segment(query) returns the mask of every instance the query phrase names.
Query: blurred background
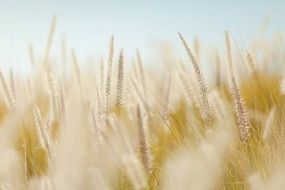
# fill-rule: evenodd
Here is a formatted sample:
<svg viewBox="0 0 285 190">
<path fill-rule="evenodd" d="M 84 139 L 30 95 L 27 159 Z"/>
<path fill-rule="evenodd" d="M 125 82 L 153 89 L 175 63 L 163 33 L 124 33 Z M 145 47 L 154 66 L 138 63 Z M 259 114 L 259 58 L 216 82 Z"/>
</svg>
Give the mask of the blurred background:
<svg viewBox="0 0 285 190">
<path fill-rule="evenodd" d="M 0 0 L 0 56 L 1 68 L 5 69 L 12 67 L 17 70 L 24 71 L 29 61 L 28 49 L 28 45 L 32 44 L 36 53 L 43 53 L 46 42 L 51 21 L 53 16 L 57 15 L 57 23 L 55 36 L 52 51 L 54 55 L 59 54 L 62 40 L 65 39 L 68 47 L 72 47 L 76 49 L 79 59 L 87 59 L 91 56 L 96 57 L 107 55 L 109 39 L 114 34 L 117 46 L 124 47 L 127 54 L 133 54 L 136 48 L 139 48 L 146 59 L 150 57 L 155 45 L 166 41 L 175 46 L 181 45 L 176 34 L 181 31 L 190 42 L 196 35 L 207 46 L 224 44 L 224 30 L 228 29 L 238 41 L 248 41 L 252 40 L 260 35 L 272 35 L 273 33 L 284 32 L 285 28 L 285 1 L 281 0 L 270 1 L 266 0 L 241 0 L 237 1 L 225 0 L 216 1 L 208 0 L 178 0 L 174 1 L 166 0 L 158 0 L 154 1 L 148 0 L 83 0 L 79 1 L 61 0 L 28 0 L 24 1 L 20 0 Z"/>
</svg>

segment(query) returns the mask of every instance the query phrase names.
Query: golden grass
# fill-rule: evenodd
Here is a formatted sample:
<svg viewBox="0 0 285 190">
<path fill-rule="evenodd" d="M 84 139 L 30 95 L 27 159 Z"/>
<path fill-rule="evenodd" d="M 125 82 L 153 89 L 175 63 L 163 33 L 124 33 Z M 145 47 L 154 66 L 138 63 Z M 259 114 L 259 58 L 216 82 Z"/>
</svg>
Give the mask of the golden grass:
<svg viewBox="0 0 285 190">
<path fill-rule="evenodd" d="M 160 80 L 153 80 L 152 71 L 147 64 L 143 64 L 141 55 L 137 49 L 135 67 L 137 73 L 125 66 L 130 62 L 124 57 L 126 53 L 121 49 L 118 58 L 116 58 L 117 46 L 111 37 L 108 61 L 104 62 L 103 57 L 91 72 L 86 71 L 77 60 L 75 50 L 71 49 L 71 63 L 66 62 L 64 74 L 57 70 L 55 64 L 50 58 L 50 52 L 55 25 L 54 18 L 44 56 L 35 56 L 32 46 L 28 46 L 34 72 L 29 77 L 29 83 L 21 76 L 14 77 L 15 73 L 11 71 L 9 80 L 1 72 L 0 79 L 1 86 L 0 113 L 0 154 L 5 156 L 0 164 L 0 189 L 137 189 L 196 189 L 200 190 L 213 189 L 237 190 L 242 189 L 282 189 L 285 185 L 282 179 L 285 177 L 284 167 L 285 119 L 285 99 L 281 89 L 283 77 L 281 72 L 264 70 L 260 64 L 269 58 L 253 59 L 258 52 L 236 52 L 231 43 L 231 36 L 226 31 L 226 52 L 215 51 L 212 62 L 218 74 L 209 76 L 216 80 L 212 85 L 208 84 L 198 62 L 204 53 L 200 43 L 195 39 L 193 52 L 183 36 L 179 32 L 179 37 L 191 63 L 176 61 L 169 65 L 171 73 L 155 71 Z M 248 65 L 248 70 L 242 71 L 241 60 Z M 244 61 L 236 57 L 237 53 L 246 55 Z M 67 60 L 65 51 L 61 59 Z M 267 47 L 267 49 L 274 48 L 276 44 Z M 268 69 L 271 63 L 266 63 Z"/>
</svg>

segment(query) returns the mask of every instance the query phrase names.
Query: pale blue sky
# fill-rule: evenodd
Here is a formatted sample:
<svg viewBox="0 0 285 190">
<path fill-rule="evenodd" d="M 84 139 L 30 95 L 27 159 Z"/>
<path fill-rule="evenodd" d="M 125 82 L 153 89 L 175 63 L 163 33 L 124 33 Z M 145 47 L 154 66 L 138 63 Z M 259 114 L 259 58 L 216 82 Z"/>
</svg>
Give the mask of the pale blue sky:
<svg viewBox="0 0 285 190">
<path fill-rule="evenodd" d="M 174 43 L 178 42 L 177 37 L 177 31 L 181 32 L 190 39 L 195 35 L 199 36 L 203 41 L 210 44 L 217 43 L 223 40 L 223 33 L 226 28 L 241 33 L 246 39 L 258 33 L 262 22 L 266 17 L 270 17 L 269 29 L 272 31 L 285 31 L 285 0 L 239 0 L 235 1 L 225 0 L 202 0 L 198 1 L 190 0 L 117 0 L 77 0 L 79 1 L 64 0 L 0 0 L 0 54 L 1 68 L 5 64 L 11 64 L 19 68 L 24 67 L 28 59 L 27 49 L 27 45 L 32 42 L 40 53 L 43 48 L 52 16 L 56 14 L 58 18 L 55 46 L 60 47 L 59 39 L 65 33 L 69 46 L 74 47 L 78 52 L 79 56 L 84 57 L 85 55 L 105 53 L 108 47 L 108 42 L 112 34 L 115 35 L 117 43 L 129 52 L 138 47 L 144 51 L 151 51 L 150 44 L 154 41 L 167 40 Z"/>
</svg>

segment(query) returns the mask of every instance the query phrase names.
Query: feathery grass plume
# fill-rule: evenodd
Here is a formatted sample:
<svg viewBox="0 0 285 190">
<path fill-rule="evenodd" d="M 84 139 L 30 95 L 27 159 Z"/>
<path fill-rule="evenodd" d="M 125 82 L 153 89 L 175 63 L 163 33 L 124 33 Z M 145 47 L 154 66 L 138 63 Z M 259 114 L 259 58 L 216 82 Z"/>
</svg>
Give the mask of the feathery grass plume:
<svg viewBox="0 0 285 190">
<path fill-rule="evenodd" d="M 62 123 L 64 119 L 66 114 L 66 109 L 65 98 L 64 89 L 63 82 L 60 83 L 59 93 L 60 99 L 59 97 L 60 101 L 59 99 L 60 103 L 60 112 L 61 116 L 59 117 L 61 117 L 61 121 Z"/>
<path fill-rule="evenodd" d="M 207 87 L 203 76 L 201 72 L 198 64 L 195 57 L 187 43 L 181 33 L 178 33 L 180 39 L 192 64 L 193 68 L 195 72 L 196 77 L 199 85 L 201 98 L 202 98 L 201 103 L 202 101 L 202 108 L 203 112 L 202 113 L 205 123 L 207 124 L 211 123 L 211 122 L 213 118 L 212 112 L 208 101 L 207 93 Z"/>
<path fill-rule="evenodd" d="M 196 57 L 197 61 L 198 64 L 200 60 L 201 45 L 200 39 L 196 36 L 196 38 L 195 36 L 193 41 L 194 45 L 194 53 Z"/>
<path fill-rule="evenodd" d="M 52 21 L 49 32 L 48 37 L 47 45 L 46 45 L 44 57 L 44 62 L 43 62 L 45 66 L 48 62 L 48 60 L 49 56 L 52 43 L 55 30 L 56 26 L 57 17 L 55 15 L 52 20 Z"/>
<path fill-rule="evenodd" d="M 137 86 L 137 82 L 131 77 L 130 78 L 131 82 L 134 87 L 136 93 L 143 106 L 147 113 L 148 117 L 150 116 L 150 109 L 148 103 L 147 105 L 147 100 L 143 93 L 143 91 L 142 93 L 138 85 Z"/>
<path fill-rule="evenodd" d="M 114 36 L 112 36 L 111 39 L 109 49 L 108 68 L 107 66 L 107 68 L 105 89 L 105 96 L 106 100 L 105 111 L 107 115 L 108 110 L 109 96 L 111 92 L 112 69 L 113 64 L 114 48 Z"/>
<path fill-rule="evenodd" d="M 14 100 L 11 94 L 7 83 L 6 82 L 6 81 L 1 71 L 0 72 L 0 80 L 3 92 L 3 93 L 7 107 L 7 108 L 11 110 L 12 109 L 14 108 Z"/>
<path fill-rule="evenodd" d="M 227 106 L 227 103 L 222 97 L 218 90 L 213 90 L 209 95 L 209 101 L 213 108 L 213 112 L 215 113 L 215 118 L 216 116 L 218 121 L 223 121 L 230 118 L 228 116 L 229 110 Z"/>
<path fill-rule="evenodd" d="M 262 137 L 264 142 L 265 141 L 269 138 L 269 137 L 271 133 L 272 128 L 271 130 L 275 117 L 276 113 L 276 107 L 275 107 L 271 108 L 271 109 L 265 121 L 263 132 Z"/>
<path fill-rule="evenodd" d="M 119 111 L 122 105 L 123 105 L 124 87 L 124 60 L 123 49 L 121 49 L 119 60 L 118 68 L 117 83 L 117 90 L 116 105 L 119 109 Z"/>
<path fill-rule="evenodd" d="M 26 85 L 25 85 L 28 95 L 32 96 L 33 94 L 33 90 L 30 79 L 28 79 L 30 78 L 26 79 Z"/>
<path fill-rule="evenodd" d="M 145 177 L 145 173 L 143 167 L 139 161 L 135 156 L 133 153 L 129 153 L 129 155 L 127 155 L 123 156 L 122 161 L 123 166 L 125 166 L 127 174 L 131 181 L 133 185 L 135 190 L 139 190 L 144 189 L 146 188 L 147 184 Z"/>
<path fill-rule="evenodd" d="M 218 88 L 221 84 L 221 63 L 220 58 L 217 51 L 216 53 L 215 51 L 215 59 L 214 63 L 215 61 L 216 71 L 216 85 Z"/>
<path fill-rule="evenodd" d="M 72 57 L 74 68 L 75 75 L 76 79 L 76 81 L 79 85 L 81 89 L 81 77 L 79 68 L 78 63 L 77 57 L 74 49 L 72 47 L 71 51 Z"/>
<path fill-rule="evenodd" d="M 11 95 L 15 101 L 16 98 L 16 95 L 15 82 L 13 70 L 14 69 L 10 68 L 9 77 L 10 75 L 10 81 L 11 91 Z"/>
<path fill-rule="evenodd" d="M 65 35 L 63 35 L 61 41 L 61 57 L 63 64 L 63 68 L 65 69 L 67 61 L 67 50 L 66 39 Z"/>
<path fill-rule="evenodd" d="M 103 115 L 105 110 L 104 105 L 102 105 L 103 100 L 101 99 L 103 99 L 102 96 L 103 96 L 100 92 L 99 88 L 97 86 L 96 89 L 96 95 L 97 109 L 99 111 L 97 111 L 100 116 L 101 116 Z"/>
<path fill-rule="evenodd" d="M 38 139 L 41 147 L 46 149 L 44 150 L 48 151 L 47 152 L 50 160 L 52 158 L 51 151 L 51 145 L 48 132 L 46 128 L 46 126 L 44 126 L 44 121 L 43 121 L 39 107 L 36 104 L 33 109 L 34 118 L 35 122 L 35 128 L 37 132 Z"/>
<path fill-rule="evenodd" d="M 244 143 L 247 141 L 250 135 L 250 131 L 249 131 L 251 127 L 248 117 L 247 111 L 245 107 L 243 99 L 241 95 L 239 87 L 237 85 L 236 80 L 234 74 L 232 56 L 230 39 L 228 31 L 226 31 L 225 33 L 227 52 L 227 60 L 228 58 L 230 77 L 232 90 L 234 102 L 236 118 L 237 118 L 237 124 L 239 128 L 241 141 Z"/>
<path fill-rule="evenodd" d="M 185 99 L 186 97 L 186 102 L 190 105 L 192 102 L 196 108 L 198 105 L 198 101 L 195 95 L 193 94 L 192 89 L 189 85 L 189 83 L 186 78 L 185 73 L 182 71 L 178 71 L 177 75 L 179 83 L 184 93 Z"/>
<path fill-rule="evenodd" d="M 239 89 L 237 85 L 234 77 L 232 75 L 232 91 L 234 98 L 235 111 L 237 119 L 237 124 L 239 128 L 241 141 L 245 143 L 248 139 L 250 135 L 250 131 L 249 131 L 251 127 L 248 117 L 247 111 L 245 107 L 244 102 Z"/>
<path fill-rule="evenodd" d="M 143 91 L 144 94 L 147 98 L 147 88 L 146 83 L 145 74 L 142 61 L 141 58 L 141 56 L 139 51 L 137 48 L 136 52 L 137 56 L 137 60 L 139 72 L 140 77 Z"/>
<path fill-rule="evenodd" d="M 254 74 L 256 76 L 257 75 L 256 70 L 256 69 L 253 58 L 252 54 L 249 50 L 247 53 L 247 62 L 250 69 L 250 72 Z"/>
<path fill-rule="evenodd" d="M 58 91 L 54 75 L 50 72 L 46 72 L 45 75 L 45 81 L 47 88 L 48 94 L 50 98 L 50 101 L 53 103 L 51 104 L 54 116 L 58 113 L 58 101 L 57 103 L 58 97 Z"/>
<path fill-rule="evenodd" d="M 35 64 L 35 58 L 33 46 L 31 44 L 28 46 L 28 50 L 30 62 L 33 67 Z"/>
<path fill-rule="evenodd" d="M 131 153 L 135 152 L 134 151 L 134 149 L 131 144 L 128 135 L 127 137 L 127 133 L 124 129 L 124 125 L 122 125 L 119 119 L 115 115 L 111 115 L 111 117 L 109 117 L 109 120 L 112 126 L 112 128 L 114 131 L 119 137 L 122 141 L 125 148 L 126 146 L 127 151 Z"/>
<path fill-rule="evenodd" d="M 171 88 L 171 73 L 168 78 L 167 82 L 165 86 L 163 101 L 162 110 L 162 114 L 161 114 L 163 119 L 166 120 L 168 117 L 170 112 L 169 109 L 170 100 Z"/>
<path fill-rule="evenodd" d="M 104 82 L 105 78 L 104 73 L 104 61 L 102 57 L 100 60 L 100 76 L 99 80 L 100 78 L 99 84 L 100 82 L 100 88 L 99 86 L 100 92 L 100 94 L 103 94 L 104 90 Z"/>
<path fill-rule="evenodd" d="M 227 59 L 229 66 L 229 70 L 230 80 L 232 76 L 234 76 L 233 62 L 232 59 L 233 61 L 232 57 L 232 53 L 230 39 L 229 32 L 227 31 L 225 31 L 226 46 L 227 52 Z"/>
<path fill-rule="evenodd" d="M 137 105 L 137 109 L 138 127 L 138 134 L 140 150 L 141 159 L 145 169 L 148 174 L 151 172 L 151 159 L 150 152 L 147 140 L 146 131 L 143 120 L 141 111 L 139 105 Z"/>
<path fill-rule="evenodd" d="M 93 127 L 94 128 L 90 131 L 92 131 L 92 135 L 95 142 L 94 147 L 98 147 L 97 146 L 104 143 L 104 139 L 102 135 L 103 131 L 101 130 L 103 130 L 100 126 L 100 125 L 96 116 L 97 116 L 96 112 L 94 107 L 92 105 L 91 110 L 91 115 Z"/>
<path fill-rule="evenodd" d="M 22 146 L 24 150 L 24 179 L 25 183 L 27 183 L 28 175 L 29 175 L 28 171 L 27 162 L 27 145 L 26 140 L 25 138 L 23 145 Z"/>
</svg>

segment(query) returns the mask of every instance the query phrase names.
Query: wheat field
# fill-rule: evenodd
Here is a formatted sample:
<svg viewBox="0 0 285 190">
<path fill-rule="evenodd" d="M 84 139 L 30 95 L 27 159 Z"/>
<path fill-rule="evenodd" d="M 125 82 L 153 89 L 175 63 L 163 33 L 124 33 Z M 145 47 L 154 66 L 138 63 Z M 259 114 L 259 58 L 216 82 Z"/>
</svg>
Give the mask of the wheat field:
<svg viewBox="0 0 285 190">
<path fill-rule="evenodd" d="M 32 45 L 29 49 L 31 72 L 27 76 L 18 74 L 13 71 L 0 73 L 1 96 L 0 101 L 0 190 L 7 190 L 92 190 L 146 189 L 179 190 L 238 190 L 242 189 L 259 190 L 284 190 L 285 165 L 284 158 L 285 128 L 285 83 L 283 77 L 285 57 L 285 46 L 281 35 L 249 42 L 243 50 L 238 49 L 230 32 L 226 31 L 224 35 L 224 48 L 211 51 L 211 55 L 206 58 L 212 69 L 206 76 L 201 68 L 203 50 L 199 41 L 193 42 L 181 33 L 176 34 L 185 57 L 174 57 L 171 51 L 165 51 L 168 62 L 155 69 L 148 64 L 138 49 L 132 60 L 126 59 L 124 50 L 116 42 L 116 38 L 112 36 L 109 45 L 109 55 L 97 61 L 90 68 L 83 67 L 76 55 L 76 50 L 65 46 L 59 58 L 51 55 L 52 42 L 56 27 L 54 18 L 43 55 L 35 54 Z"/>
</svg>

